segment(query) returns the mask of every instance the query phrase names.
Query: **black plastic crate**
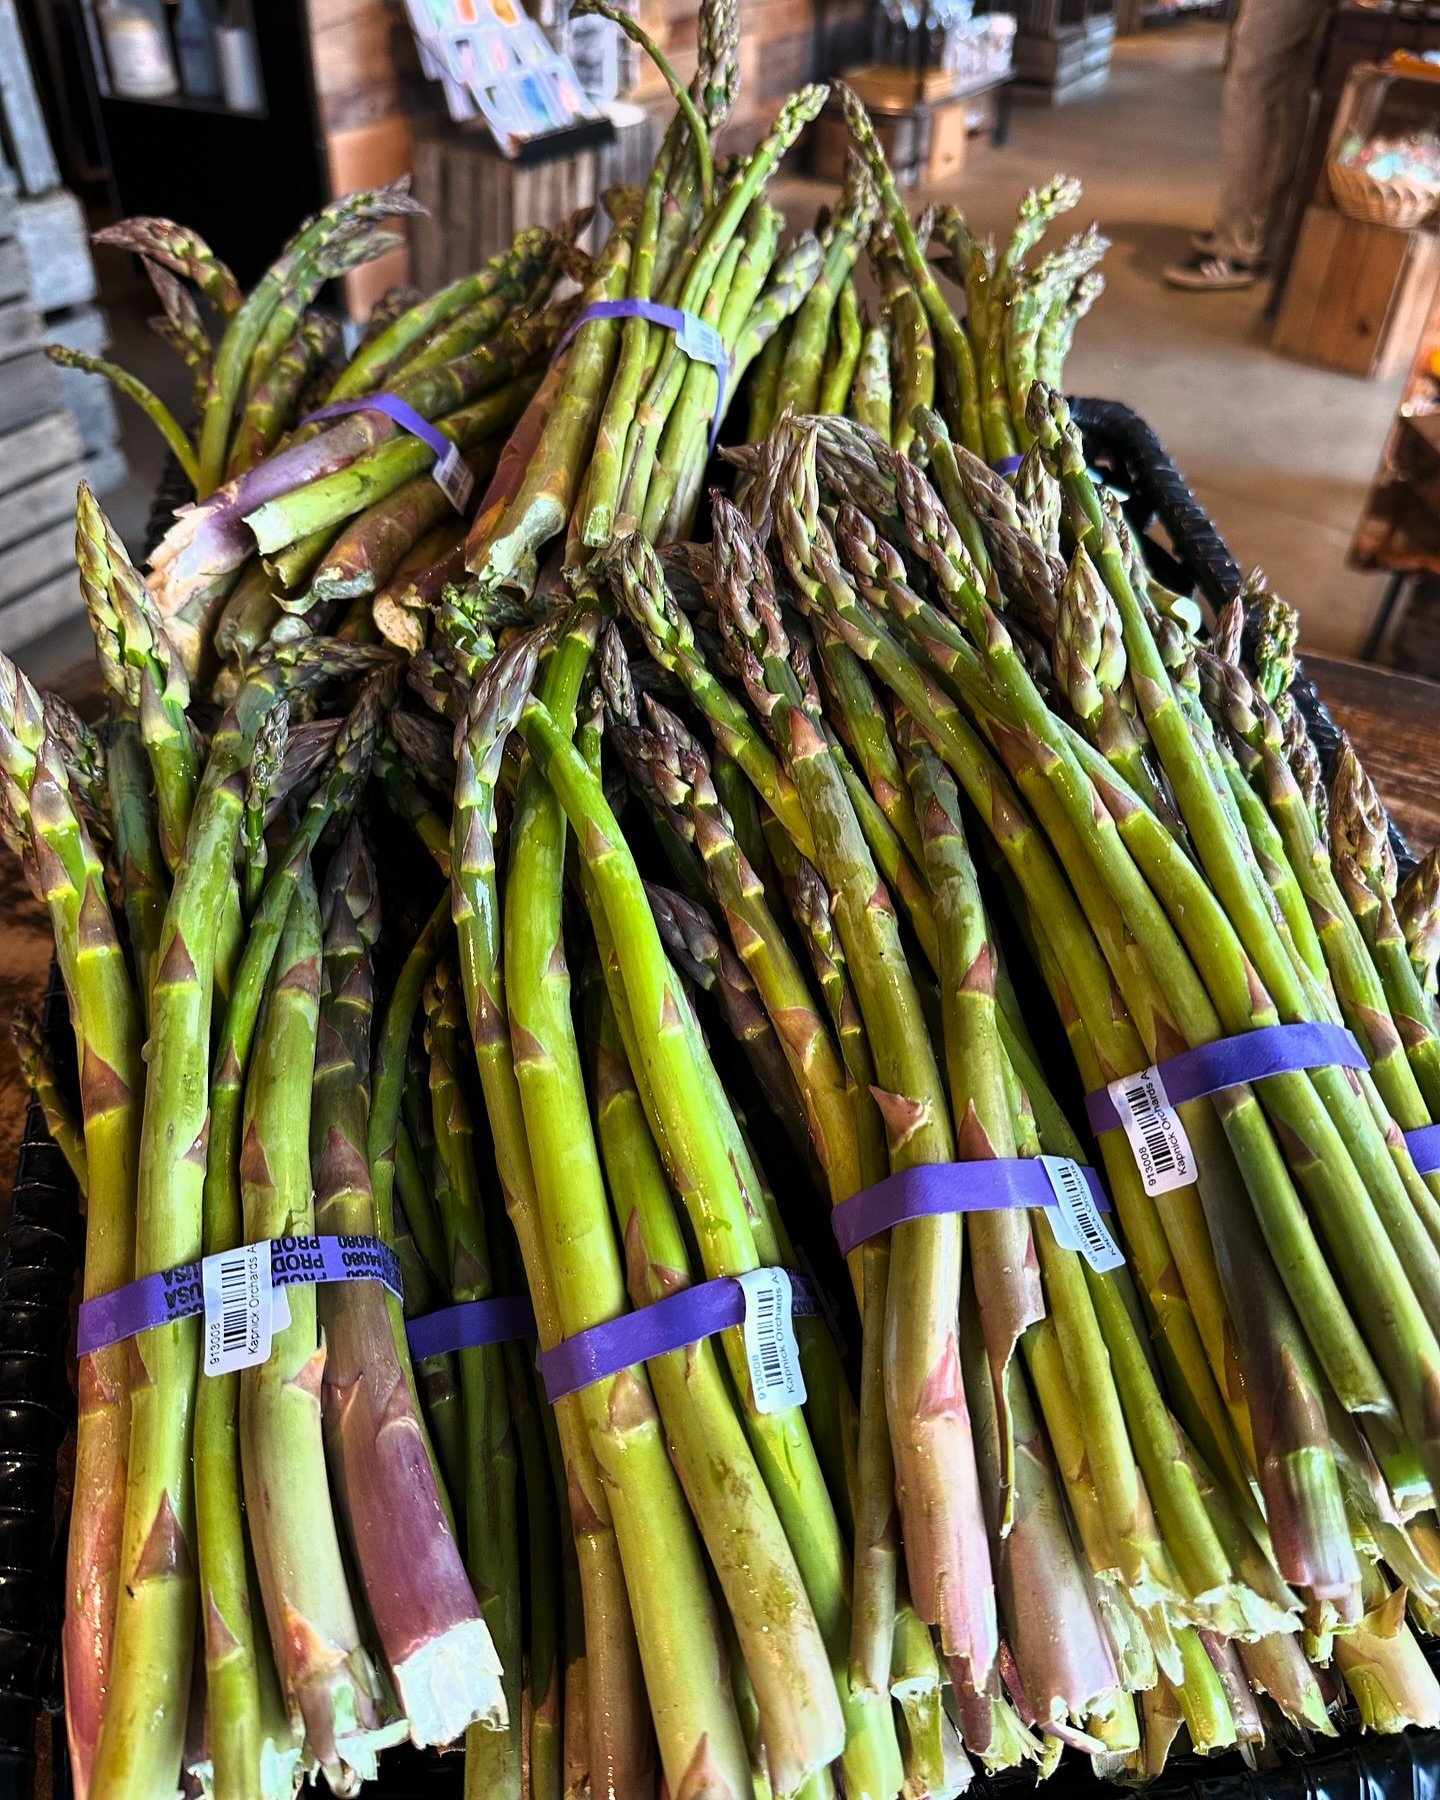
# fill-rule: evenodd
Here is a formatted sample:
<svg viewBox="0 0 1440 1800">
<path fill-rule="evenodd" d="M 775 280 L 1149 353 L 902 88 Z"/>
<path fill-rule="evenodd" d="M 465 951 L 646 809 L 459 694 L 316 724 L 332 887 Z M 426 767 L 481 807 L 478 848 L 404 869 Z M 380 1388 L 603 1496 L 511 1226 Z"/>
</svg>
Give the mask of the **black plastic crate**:
<svg viewBox="0 0 1440 1800">
<path fill-rule="evenodd" d="M 73 1425 L 71 1299 L 84 1244 L 75 1182 L 32 1100 L 17 1171 L 11 1223 L 0 1259 L 0 1800 L 32 1800 L 37 1732 L 48 1718 L 54 1800 L 68 1800 L 70 1789 L 59 1674 L 65 1522 L 52 1531 L 60 1446 Z M 1251 1771 L 1238 1754 L 1176 1757 L 1148 1792 L 1169 1800 L 1440 1800 L 1440 1730 L 1377 1739 L 1352 1732 L 1280 1754 L 1274 1765 Z M 1070 402 L 1090 462 L 1127 495 L 1125 511 L 1161 578 L 1183 590 L 1196 589 L 1216 608 L 1240 591 L 1243 572 L 1150 427 L 1121 403 L 1082 398 Z M 404 1747 L 385 1754 L 380 1781 L 366 1790 L 379 1800 L 458 1800 L 464 1782 L 461 1756 Z M 1012 1800 L 1022 1792 L 1060 1800 L 1116 1796 L 1120 1790 L 1095 1778 L 1086 1759 L 1067 1754 L 1056 1774 L 1038 1791 L 1028 1770 L 974 1781 L 976 1800 Z M 63 988 L 53 964 L 42 1023 L 62 1078 L 73 1083 L 74 1055 Z M 1292 687 L 1326 767 L 1338 747 L 1339 731 L 1301 668 Z M 151 521 L 151 539 L 157 540 L 183 488 L 162 486 Z M 1415 860 L 1392 826 L 1391 836 L 1404 868 Z"/>
</svg>

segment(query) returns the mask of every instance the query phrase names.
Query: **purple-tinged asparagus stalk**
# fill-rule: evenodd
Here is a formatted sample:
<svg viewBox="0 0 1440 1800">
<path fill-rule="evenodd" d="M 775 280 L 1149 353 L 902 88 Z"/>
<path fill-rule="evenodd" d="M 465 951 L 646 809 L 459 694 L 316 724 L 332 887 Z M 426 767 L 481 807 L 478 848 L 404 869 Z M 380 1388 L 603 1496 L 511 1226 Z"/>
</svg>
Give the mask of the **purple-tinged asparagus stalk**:
<svg viewBox="0 0 1440 1800">
<path fill-rule="evenodd" d="M 302 1283 L 287 1289 L 290 1323 L 277 1332 L 268 1361 L 241 1371 L 241 1452 L 251 1539 L 285 1703 L 310 1755 L 335 1786 L 373 1775 L 375 1752 L 403 1732 L 403 1724 L 387 1724 L 381 1684 L 365 1648 L 336 1528 L 322 1442 L 321 1389 L 327 1353 L 318 1333 L 316 1287 Z M 309 869 L 303 871 L 282 933 L 246 1089 L 240 1166 L 246 1241 L 255 1242 L 314 1230 L 309 1144 L 321 953 L 319 908 Z"/>
<path fill-rule="evenodd" d="M 326 1350 L 322 1404 L 327 1452 L 371 1620 L 416 1745 L 451 1743 L 473 1721 L 503 1727 L 506 1710 L 495 1649 L 466 1574 L 400 1356 L 389 1297 L 376 1282 L 326 1284 L 319 1297 Z M 366 1149 L 373 984 L 369 959 L 379 924 L 379 893 L 358 827 L 352 824 L 329 868 L 323 904 L 324 946 L 310 1139 L 317 1229 L 346 1236 L 374 1235 L 376 1222 Z"/>
<path fill-rule="evenodd" d="M 35 885 L 49 912 L 76 1033 L 87 1182 L 88 1224 L 83 1293 L 88 1300 L 111 1292 L 131 1277 L 140 1108 L 145 1079 L 141 1050 L 141 1016 L 106 896 L 102 866 L 71 795 L 60 754 L 44 729 L 40 698 L 9 659 L 0 659 L 0 768 L 11 829 L 27 846 Z M 82 1797 L 94 1787 L 95 1757 L 114 1672 L 114 1622 L 121 1581 L 130 1438 L 130 1346 L 122 1342 L 79 1359 L 74 1492 L 65 1576 L 66 1610 L 62 1637 L 68 1733 L 75 1786 Z"/>
</svg>

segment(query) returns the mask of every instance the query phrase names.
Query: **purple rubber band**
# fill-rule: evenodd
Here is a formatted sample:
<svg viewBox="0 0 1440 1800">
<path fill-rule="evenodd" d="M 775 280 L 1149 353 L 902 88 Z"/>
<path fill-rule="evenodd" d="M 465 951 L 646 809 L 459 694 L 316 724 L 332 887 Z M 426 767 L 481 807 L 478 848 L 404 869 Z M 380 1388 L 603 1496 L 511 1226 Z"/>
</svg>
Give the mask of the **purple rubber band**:
<svg viewBox="0 0 1440 1800">
<path fill-rule="evenodd" d="M 152 1328 L 203 1312 L 202 1265 L 199 1260 L 131 1282 L 111 1293 L 83 1302 L 79 1310 L 77 1354 L 86 1355 Z M 270 1240 L 272 1286 L 301 1284 L 376 1279 L 398 1298 L 403 1297 L 400 1267 L 393 1251 L 376 1236 L 323 1234 L 288 1236 Z"/>
<path fill-rule="evenodd" d="M 1370 1065 L 1354 1036 L 1345 1027 L 1317 1022 L 1300 1022 L 1260 1028 L 1187 1050 L 1156 1065 L 1170 1104 L 1178 1105 L 1223 1089 L 1281 1074 L 1332 1065 L 1364 1070 Z M 1088 1093 L 1085 1103 L 1090 1124 L 1097 1133 L 1122 1128 L 1122 1120 L 1107 1089 Z"/>
<path fill-rule="evenodd" d="M 412 1357 L 418 1362 L 448 1352 L 531 1339 L 537 1334 L 531 1302 L 524 1296 L 504 1296 L 460 1303 L 430 1313 L 407 1323 L 407 1337 Z"/>
<path fill-rule="evenodd" d="M 894 1226 L 920 1218 L 969 1212 L 1056 1207 L 1057 1195 L 1040 1160 L 1031 1158 L 984 1160 L 920 1165 L 894 1174 L 837 1205 L 831 1212 L 832 1228 L 843 1255 Z M 1095 1170 L 1079 1164 L 1099 1211 L 1108 1212 L 1111 1207 Z"/>
<path fill-rule="evenodd" d="M 693 313 L 656 302 L 637 298 L 593 301 L 572 321 L 557 344 L 554 354 L 558 357 L 584 324 L 593 320 L 639 318 L 665 327 L 675 332 L 679 346 L 692 360 L 706 362 L 716 370 L 717 391 L 708 448 L 713 453 L 720 427 L 732 359 L 717 329 Z"/>
<path fill-rule="evenodd" d="M 1440 1171 L 1440 1124 L 1434 1124 L 1405 1133 L 1405 1141 L 1417 1173 L 1423 1176 Z"/>
<path fill-rule="evenodd" d="M 309 414 L 304 422 L 311 423 L 366 410 L 375 410 L 389 417 L 404 429 L 428 445 L 439 460 L 443 459 L 455 446 L 453 441 L 402 399 L 390 393 L 381 393 L 363 399 L 334 403 Z"/>
<path fill-rule="evenodd" d="M 738 1280 L 722 1276 L 675 1293 L 655 1303 L 584 1330 L 539 1355 L 537 1363 L 550 1403 L 625 1369 L 688 1346 L 727 1329 L 741 1325 L 745 1316 L 745 1295 Z M 803 1276 L 790 1270 L 794 1316 L 812 1316 L 818 1311 L 813 1291 Z"/>
<path fill-rule="evenodd" d="M 991 464 L 992 470 L 1003 477 L 1009 477 L 1018 471 L 1024 460 L 1023 455 L 1013 454 L 1002 458 Z"/>
</svg>

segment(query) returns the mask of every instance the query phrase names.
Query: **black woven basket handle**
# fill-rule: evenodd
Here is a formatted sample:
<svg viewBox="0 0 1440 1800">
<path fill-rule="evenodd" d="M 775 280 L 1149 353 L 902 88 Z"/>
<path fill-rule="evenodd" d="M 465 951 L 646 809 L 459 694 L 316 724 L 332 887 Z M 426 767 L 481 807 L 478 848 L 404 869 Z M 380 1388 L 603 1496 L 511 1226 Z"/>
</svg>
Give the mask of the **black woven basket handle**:
<svg viewBox="0 0 1440 1800">
<path fill-rule="evenodd" d="M 1243 587 L 1243 574 L 1226 543 L 1152 429 L 1132 409 L 1119 402 L 1078 397 L 1068 403 L 1089 457 L 1129 498 L 1124 509 L 1134 528 L 1147 535 L 1158 521 L 1170 547 L 1147 543 L 1147 553 L 1156 553 L 1157 572 L 1165 579 L 1167 562 L 1185 576 L 1184 586 L 1196 589 L 1216 608 L 1226 603 Z M 1298 660 L 1290 691 L 1310 733 L 1328 780 L 1340 746 L 1341 731 Z M 1416 858 L 1392 822 L 1388 831 L 1402 876 L 1414 868 Z M 1253 652 L 1257 620 L 1248 618 L 1243 647 L 1247 656 Z"/>
<path fill-rule="evenodd" d="M 58 1452 L 73 1422 L 74 1404 L 67 1378 L 70 1351 L 72 1290 L 84 1243 L 76 1182 L 47 1132 L 39 1104 L 32 1099 L 17 1167 L 10 1222 L 0 1263 L 0 1800 L 29 1796 L 34 1790 L 37 1721 L 47 1708 L 54 1720 L 55 1794 L 69 1793 L 62 1721 L 58 1640 L 63 1594 L 64 1536 L 57 1542 L 54 1517 Z M 74 1051 L 63 984 L 53 963 L 42 1023 L 63 1083 L 73 1083 Z"/>
</svg>

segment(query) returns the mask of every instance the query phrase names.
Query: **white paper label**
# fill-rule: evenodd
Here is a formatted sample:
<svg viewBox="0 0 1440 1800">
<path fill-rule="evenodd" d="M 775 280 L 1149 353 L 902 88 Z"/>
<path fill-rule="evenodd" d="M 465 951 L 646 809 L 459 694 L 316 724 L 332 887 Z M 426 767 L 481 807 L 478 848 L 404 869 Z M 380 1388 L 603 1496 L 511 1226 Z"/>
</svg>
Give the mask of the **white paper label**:
<svg viewBox="0 0 1440 1800">
<path fill-rule="evenodd" d="M 806 1391 L 793 1324 L 791 1279 L 785 1270 L 773 1267 L 755 1270 L 737 1277 L 744 1293 L 745 1311 L 742 1329 L 757 1411 L 768 1414 L 805 1403 Z"/>
<path fill-rule="evenodd" d="M 1171 1105 L 1157 1069 L 1153 1066 L 1108 1084 L 1108 1090 L 1149 1195 L 1159 1195 L 1195 1181 L 1196 1160 L 1185 1130 Z"/>
<path fill-rule="evenodd" d="M 160 25 L 140 17 L 109 20 L 104 29 L 104 41 L 114 87 L 117 95 L 142 97 L 165 96 L 176 92 L 179 84 L 167 42 Z"/>
<path fill-rule="evenodd" d="M 270 1247 L 268 1241 L 243 1246 L 202 1259 L 204 1346 L 204 1372 L 209 1375 L 225 1374 L 264 1363 L 270 1355 L 275 1321 L 274 1292 L 271 1282 Z"/>
<path fill-rule="evenodd" d="M 458 446 L 452 444 L 443 456 L 437 460 L 432 470 L 433 478 L 454 509 L 462 514 L 466 511 L 473 491 L 474 481 L 473 473 L 464 460 Z"/>
<path fill-rule="evenodd" d="M 1040 1160 L 1056 1197 L 1057 1206 L 1047 1209 L 1058 1242 L 1065 1248 L 1079 1251 L 1097 1273 L 1123 1266 L 1123 1255 L 1110 1233 L 1080 1164 L 1069 1158 L 1042 1156 Z"/>
</svg>

